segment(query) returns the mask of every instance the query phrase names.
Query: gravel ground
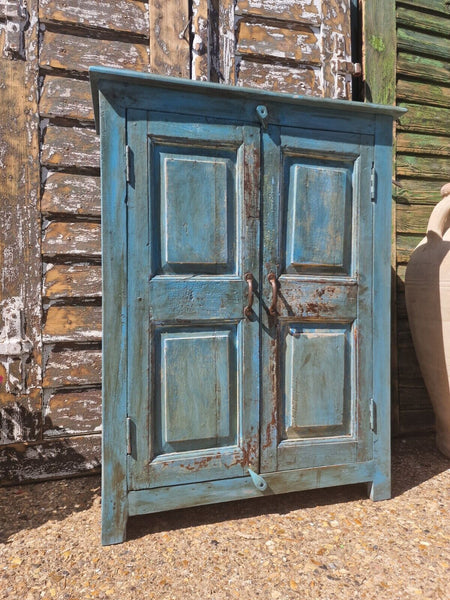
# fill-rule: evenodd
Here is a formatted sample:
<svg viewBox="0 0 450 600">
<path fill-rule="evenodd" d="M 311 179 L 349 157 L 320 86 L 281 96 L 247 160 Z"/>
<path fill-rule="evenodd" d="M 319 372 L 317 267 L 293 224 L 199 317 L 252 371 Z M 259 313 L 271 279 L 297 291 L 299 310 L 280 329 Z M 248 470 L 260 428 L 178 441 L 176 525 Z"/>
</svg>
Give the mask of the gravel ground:
<svg viewBox="0 0 450 600">
<path fill-rule="evenodd" d="M 365 485 L 348 486 L 175 511 L 129 519 L 128 542 L 103 548 L 100 544 L 100 480 L 95 476 L 0 489 L 0 600 L 88 600 L 92 599 L 141 600 L 225 600 L 239 598 L 247 600 L 350 599 L 404 600 L 410 598 L 450 599 L 450 462 L 435 450 L 432 437 L 420 437 L 395 441 L 393 451 L 393 499 L 375 504 L 366 498 Z"/>
</svg>

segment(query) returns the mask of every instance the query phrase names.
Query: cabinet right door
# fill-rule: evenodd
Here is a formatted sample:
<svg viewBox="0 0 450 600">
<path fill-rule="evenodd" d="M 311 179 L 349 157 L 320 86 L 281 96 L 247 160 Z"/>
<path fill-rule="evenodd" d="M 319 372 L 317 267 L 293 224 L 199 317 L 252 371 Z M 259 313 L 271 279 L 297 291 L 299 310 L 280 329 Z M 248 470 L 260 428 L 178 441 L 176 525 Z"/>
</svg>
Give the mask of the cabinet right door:
<svg viewBox="0 0 450 600">
<path fill-rule="evenodd" d="M 372 137 L 367 135 L 276 126 L 270 126 L 263 134 L 262 146 L 264 170 L 263 184 L 262 337 L 262 380 L 261 473 L 348 464 L 370 460 L 372 456 L 372 434 L 370 426 L 370 403 L 372 395 L 373 265 L 373 204 L 371 196 L 371 174 L 373 162 Z"/>
</svg>

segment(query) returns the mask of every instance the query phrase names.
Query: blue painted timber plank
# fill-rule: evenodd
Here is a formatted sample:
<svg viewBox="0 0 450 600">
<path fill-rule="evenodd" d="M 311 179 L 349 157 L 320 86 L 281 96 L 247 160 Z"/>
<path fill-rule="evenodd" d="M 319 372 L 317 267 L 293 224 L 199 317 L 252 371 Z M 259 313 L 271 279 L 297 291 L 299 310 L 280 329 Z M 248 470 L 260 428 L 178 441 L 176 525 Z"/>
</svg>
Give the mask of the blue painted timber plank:
<svg viewBox="0 0 450 600">
<path fill-rule="evenodd" d="M 373 477 L 374 465 L 371 461 L 364 463 L 350 464 L 316 468 L 292 470 L 287 472 L 267 473 L 262 476 L 268 485 L 266 491 L 261 491 L 255 487 L 250 477 L 242 478 L 166 487 L 147 490 L 133 491 L 129 493 L 129 507 L 130 515 L 138 515 L 194 506 L 231 501 L 318 488 L 323 488 L 370 481 Z"/>
<path fill-rule="evenodd" d="M 103 173 L 116 173 L 116 177 L 102 177 L 102 236 L 103 256 L 102 267 L 103 289 L 103 353 L 102 376 L 103 403 L 102 478 L 102 544 L 120 543 L 125 539 L 128 510 L 126 464 L 127 435 L 126 430 L 127 400 L 127 259 L 126 202 L 125 125 L 125 114 L 109 110 L 108 103 L 100 96 L 100 107 L 101 129 L 103 133 L 101 145 L 101 165 Z"/>
</svg>

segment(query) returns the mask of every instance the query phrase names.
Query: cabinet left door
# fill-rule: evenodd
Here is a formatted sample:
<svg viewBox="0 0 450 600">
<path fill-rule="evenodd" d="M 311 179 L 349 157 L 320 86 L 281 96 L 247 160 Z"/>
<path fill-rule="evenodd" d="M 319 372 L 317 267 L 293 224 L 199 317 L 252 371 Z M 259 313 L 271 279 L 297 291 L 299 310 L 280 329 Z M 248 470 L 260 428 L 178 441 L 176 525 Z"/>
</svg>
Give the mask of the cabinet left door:
<svg viewBox="0 0 450 600">
<path fill-rule="evenodd" d="M 128 490 L 140 490 L 246 476 L 249 468 L 259 469 L 259 305 L 256 293 L 248 318 L 243 314 L 248 301 L 249 283 L 245 276 L 252 273 L 254 290 L 258 284 L 259 258 L 259 130 L 256 126 L 222 121 L 213 115 L 183 115 L 172 113 L 129 110 L 127 116 L 128 177 L 127 196 L 127 417 L 129 438 L 127 466 Z"/>
</svg>

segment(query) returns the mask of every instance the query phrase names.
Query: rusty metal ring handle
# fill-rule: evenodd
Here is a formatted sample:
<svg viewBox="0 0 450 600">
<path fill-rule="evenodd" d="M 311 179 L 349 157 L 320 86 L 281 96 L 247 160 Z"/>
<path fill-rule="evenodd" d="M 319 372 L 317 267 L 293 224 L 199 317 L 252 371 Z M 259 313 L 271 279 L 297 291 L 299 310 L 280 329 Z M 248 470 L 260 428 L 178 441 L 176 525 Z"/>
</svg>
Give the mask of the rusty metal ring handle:
<svg viewBox="0 0 450 600">
<path fill-rule="evenodd" d="M 244 315 L 248 318 L 249 318 L 252 312 L 253 298 L 253 285 L 254 279 L 252 274 L 247 272 L 244 276 L 244 278 L 248 284 L 248 303 L 246 307 L 244 309 Z"/>
<path fill-rule="evenodd" d="M 272 302 L 269 308 L 269 314 L 273 316 L 277 313 L 276 309 L 277 299 L 277 286 L 276 275 L 272 272 L 268 274 L 268 279 L 272 287 Z"/>
</svg>

